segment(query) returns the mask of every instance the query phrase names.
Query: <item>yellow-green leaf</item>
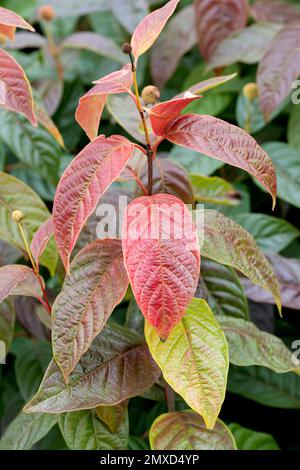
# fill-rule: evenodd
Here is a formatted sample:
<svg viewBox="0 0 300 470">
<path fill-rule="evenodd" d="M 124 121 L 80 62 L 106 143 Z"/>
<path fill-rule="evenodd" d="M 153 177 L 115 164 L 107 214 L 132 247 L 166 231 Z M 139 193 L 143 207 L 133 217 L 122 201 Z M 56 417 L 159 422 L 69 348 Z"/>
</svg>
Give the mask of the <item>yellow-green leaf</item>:
<svg viewBox="0 0 300 470">
<path fill-rule="evenodd" d="M 232 206 L 239 204 L 240 196 L 233 186 L 225 180 L 219 177 L 210 177 L 197 174 L 190 174 L 190 179 L 194 191 L 195 199 L 199 202 L 204 203 L 208 203 Z"/>
</svg>

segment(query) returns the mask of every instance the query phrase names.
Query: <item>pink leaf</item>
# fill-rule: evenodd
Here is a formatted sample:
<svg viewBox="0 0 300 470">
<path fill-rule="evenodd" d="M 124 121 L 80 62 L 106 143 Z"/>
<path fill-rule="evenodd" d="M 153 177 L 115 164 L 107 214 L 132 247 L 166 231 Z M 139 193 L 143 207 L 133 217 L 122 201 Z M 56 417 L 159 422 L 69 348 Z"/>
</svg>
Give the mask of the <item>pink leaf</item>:
<svg viewBox="0 0 300 470">
<path fill-rule="evenodd" d="M 130 65 L 126 65 L 120 70 L 112 73 L 95 82 L 97 84 L 80 99 L 76 112 L 75 117 L 78 123 L 84 130 L 90 139 L 91 140 L 95 139 L 98 134 L 98 130 L 103 109 L 106 101 L 107 95 L 111 94 L 130 93 L 133 79 Z"/>
<path fill-rule="evenodd" d="M 37 277 L 32 269 L 26 266 L 18 265 L 7 265 L 0 268 L 0 302 L 1 302 L 10 295 L 15 295 L 32 296 L 38 298 L 43 296 L 42 292 L 41 287 L 38 281 Z"/>
<path fill-rule="evenodd" d="M 74 159 L 64 173 L 59 183 L 54 200 L 53 216 L 54 234 L 61 257 L 67 271 L 69 273 L 69 263 L 70 255 L 82 228 L 87 219 L 95 209 L 99 198 L 118 177 L 126 165 L 134 150 L 134 145 L 125 138 L 120 136 L 113 136 L 106 138 L 101 135 L 85 147 Z"/>
<path fill-rule="evenodd" d="M 175 10 L 179 0 L 171 0 L 165 5 L 161 8 L 156 10 L 148 15 L 141 21 L 137 27 L 134 32 L 131 40 L 132 52 L 136 59 L 147 51 L 152 45 L 160 34 L 166 23 Z"/>
<path fill-rule="evenodd" d="M 257 81 L 259 92 L 259 101 L 260 107 L 267 121 L 276 109 L 289 94 L 291 92 L 293 83 L 298 77 L 300 73 L 300 50 L 299 46 L 300 36 L 300 22 L 290 23 L 283 28 L 274 38 L 259 65 L 257 72 Z"/>
<path fill-rule="evenodd" d="M 208 62 L 216 46 L 231 33 L 234 31 L 243 29 L 247 25 L 248 11 L 248 0 L 195 0 L 196 28 L 198 38 L 199 48 L 204 59 Z"/>
<path fill-rule="evenodd" d="M 33 27 L 28 23 L 20 16 L 12 11 L 2 7 L 0 7 L 0 33 L 12 40 L 14 39 L 14 35 L 16 27 L 26 29 L 31 31 L 35 31 Z"/>
<path fill-rule="evenodd" d="M 49 219 L 45 221 L 35 233 L 32 239 L 31 246 L 31 251 L 34 258 L 37 262 L 44 251 L 48 243 L 50 238 L 53 234 L 53 228 L 52 217 L 49 218 Z"/>
<path fill-rule="evenodd" d="M 36 118 L 34 114 L 32 93 L 30 85 L 25 73 L 19 64 L 6 52 L 0 49 L 0 78 L 5 84 L 5 104 L 1 105 L 6 109 L 20 113 L 27 117 L 28 120 L 35 126 L 37 126 Z"/>
<path fill-rule="evenodd" d="M 169 101 L 163 102 L 156 105 L 149 109 L 149 115 L 152 128 L 154 134 L 158 136 L 162 136 L 165 134 L 165 130 L 169 122 L 180 114 L 182 110 L 192 102 L 203 97 L 197 96 L 188 92 L 181 98 L 176 98 Z"/>
<path fill-rule="evenodd" d="M 243 130 L 226 122 L 211 116 L 192 114 L 188 114 L 179 117 L 169 123 L 165 131 L 165 135 L 168 140 L 174 143 L 200 152 L 211 157 L 242 169 L 256 177 L 272 196 L 274 207 L 276 200 L 276 180 L 275 169 L 269 156 L 257 143 L 254 139 Z"/>
<path fill-rule="evenodd" d="M 127 208 L 124 219 L 122 240 L 125 265 L 136 300 L 144 316 L 156 329 L 160 337 L 164 340 L 184 315 L 187 307 L 195 292 L 199 276 L 200 264 L 200 254 L 195 230 L 190 213 L 182 201 L 173 196 L 164 194 L 141 197 L 133 201 Z"/>
<path fill-rule="evenodd" d="M 297 20 L 300 20 L 300 12 L 295 6 L 284 3 L 279 1 L 273 0 L 258 0 L 251 8 L 251 14 L 256 21 L 265 21 L 279 23 L 285 23 Z"/>
</svg>

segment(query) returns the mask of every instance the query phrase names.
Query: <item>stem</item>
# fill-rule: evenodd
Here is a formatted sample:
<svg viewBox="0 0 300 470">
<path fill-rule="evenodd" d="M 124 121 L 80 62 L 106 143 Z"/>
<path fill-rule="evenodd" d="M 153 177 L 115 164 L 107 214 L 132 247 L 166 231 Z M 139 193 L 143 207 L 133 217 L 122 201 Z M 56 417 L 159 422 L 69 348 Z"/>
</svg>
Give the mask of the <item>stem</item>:
<svg viewBox="0 0 300 470">
<path fill-rule="evenodd" d="M 244 126 L 244 130 L 249 134 L 251 133 L 251 128 L 252 110 L 252 103 L 250 102 L 248 102 L 247 109 L 247 114 Z"/>
<path fill-rule="evenodd" d="M 165 384 L 165 397 L 167 405 L 168 411 L 168 412 L 172 412 L 175 411 L 175 395 L 174 391 L 169 385 L 166 381 Z"/>
<path fill-rule="evenodd" d="M 51 22 L 47 22 L 45 25 L 45 29 L 46 35 L 48 42 L 49 50 L 56 64 L 58 78 L 61 82 L 63 80 L 63 76 L 64 74 L 59 55 L 59 51 L 58 47 L 55 42 L 52 31 L 52 26 Z"/>
<path fill-rule="evenodd" d="M 135 66 L 133 57 L 130 52 L 129 55 L 131 61 L 131 65 L 133 77 L 133 82 L 135 95 L 136 99 L 136 103 L 140 116 L 145 136 L 146 146 L 146 150 L 148 165 L 148 193 L 150 197 L 152 195 L 153 177 L 153 152 L 149 135 L 149 133 L 144 113 L 140 100 L 138 87 L 137 80 L 136 68 Z"/>
</svg>

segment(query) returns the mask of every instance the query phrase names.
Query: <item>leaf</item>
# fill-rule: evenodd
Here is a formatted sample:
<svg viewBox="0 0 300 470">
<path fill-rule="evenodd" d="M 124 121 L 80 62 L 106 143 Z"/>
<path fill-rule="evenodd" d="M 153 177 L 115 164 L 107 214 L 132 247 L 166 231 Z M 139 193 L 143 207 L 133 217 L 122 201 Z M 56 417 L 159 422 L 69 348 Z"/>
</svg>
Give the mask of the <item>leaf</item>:
<svg viewBox="0 0 300 470">
<path fill-rule="evenodd" d="M 44 265 L 46 263 L 51 275 L 54 276 L 58 260 L 58 254 L 53 237 L 53 229 L 52 216 L 49 219 L 45 221 L 35 233 L 32 240 L 31 245 L 31 252 L 37 264 L 41 257 L 46 258 L 44 254 L 47 246 L 50 248 L 47 254 L 47 259 L 44 259 Z"/>
<path fill-rule="evenodd" d="M 194 191 L 195 197 L 198 202 L 205 203 L 218 204 L 228 206 L 234 206 L 239 204 L 240 194 L 235 190 L 234 186 L 229 183 L 225 180 L 219 177 L 210 177 L 204 176 L 197 174 L 190 174 L 189 177 Z"/>
<path fill-rule="evenodd" d="M 201 299 L 193 299 L 190 303 L 184 316 L 181 321 L 171 332 L 167 340 L 163 343 L 153 327 L 146 321 L 145 330 L 145 336 L 152 355 L 161 369 L 165 379 L 190 407 L 202 416 L 208 429 L 214 428 L 223 401 L 225 396 L 228 367 L 228 350 L 225 337 L 207 303 Z"/>
<path fill-rule="evenodd" d="M 7 242 L 0 240 L 0 267 L 1 267 L 8 264 L 15 264 L 22 255 L 20 251 L 7 243 Z"/>
<path fill-rule="evenodd" d="M 54 138 L 59 144 L 60 146 L 64 148 L 64 143 L 63 138 L 59 130 L 49 115 L 46 109 L 42 103 L 37 100 L 35 100 L 35 108 L 34 106 L 36 118 L 38 123 L 42 125 Z"/>
<path fill-rule="evenodd" d="M 56 78 L 49 77 L 51 78 L 43 78 L 36 83 L 36 89 L 38 93 L 41 98 L 46 110 L 50 116 L 54 115 L 57 110 L 59 106 L 63 95 L 63 91 L 64 85 L 63 81 Z"/>
<path fill-rule="evenodd" d="M 221 263 L 236 268 L 253 282 L 272 294 L 280 312 L 281 310 L 280 291 L 279 284 L 270 264 L 256 244 L 252 236 L 240 226 L 230 219 L 214 210 L 204 210 L 204 227 L 200 217 L 196 224 L 198 235 L 203 240 L 200 240 L 201 250 L 202 255 Z M 195 216 L 197 218 L 197 211 L 196 211 Z M 200 212 L 198 216 L 202 216 Z"/>
<path fill-rule="evenodd" d="M 82 356 L 80 361 L 70 376 L 67 385 L 56 363 L 51 361 L 37 394 L 26 406 L 24 410 L 30 413 L 35 413 L 40 411 L 52 413 L 63 412 L 94 408 L 106 405 L 114 405 L 134 396 L 141 394 L 152 386 L 158 379 L 160 371 L 153 360 L 147 347 L 141 340 L 139 336 L 125 328 L 111 323 L 95 338 L 89 350 Z"/>
<path fill-rule="evenodd" d="M 224 163 L 218 160 L 215 160 L 203 154 L 202 153 L 199 157 L 199 153 L 193 150 L 186 148 L 178 146 L 174 146 L 168 156 L 171 160 L 184 167 L 187 172 L 199 174 L 208 176 L 214 173 L 218 169 L 224 165 Z"/>
<path fill-rule="evenodd" d="M 127 61 L 125 56 L 115 42 L 113 42 L 110 38 L 106 37 L 101 34 L 93 32 L 85 31 L 76 32 L 69 36 L 62 42 L 61 47 L 69 49 L 82 49 L 87 50 L 116 61 L 123 64 Z"/>
<path fill-rule="evenodd" d="M 296 105 L 295 107 L 294 105 L 288 121 L 288 130 L 287 128 L 288 136 L 288 144 L 300 152 L 300 135 L 298 131 L 298 128 L 300 116 L 300 107 Z"/>
<path fill-rule="evenodd" d="M 277 23 L 286 23 L 298 20 L 300 19 L 300 14 L 299 10 L 292 5 L 278 1 L 274 0 L 257 0 L 254 5 L 251 6 L 251 16 L 257 21 L 271 21 Z"/>
<path fill-rule="evenodd" d="M 263 22 L 259 23 L 256 23 L 242 30 L 234 32 L 217 45 L 209 60 L 209 67 L 214 69 L 219 68 L 240 62 L 248 64 L 254 64 L 259 62 L 266 52 L 272 40 L 281 28 L 281 25 L 274 23 Z"/>
<path fill-rule="evenodd" d="M 17 112 L 23 114 L 30 122 L 33 126 L 37 126 L 36 118 L 34 114 L 32 93 L 30 85 L 24 71 L 14 58 L 9 55 L 8 53 L 1 49 L 0 50 L 0 79 L 5 85 L 5 99 L 1 106 L 8 110 Z"/>
<path fill-rule="evenodd" d="M 57 422 L 57 416 L 43 413 L 33 414 L 28 414 L 20 412 L 14 420 L 10 424 L 6 430 L 0 441 L 0 450 L 30 450 L 34 444 L 43 438 Z"/>
<path fill-rule="evenodd" d="M 256 141 L 243 130 L 214 117 L 194 114 L 188 114 L 179 117 L 171 121 L 165 131 L 165 137 L 171 142 L 203 153 L 211 157 L 245 170 L 254 176 L 262 183 L 272 196 L 274 207 L 276 196 L 276 176 L 272 161 L 269 156 L 256 142 Z"/>
<path fill-rule="evenodd" d="M 196 94 L 200 94 L 213 89 L 221 85 L 225 84 L 233 79 L 237 76 L 237 73 L 233 73 L 228 75 L 222 76 L 214 76 L 206 79 L 189 87 L 188 92 Z M 182 93 L 178 95 L 177 94 L 177 98 L 182 96 L 184 94 Z"/>
<path fill-rule="evenodd" d="M 14 50 L 30 48 L 41 48 L 45 46 L 46 46 L 47 42 L 46 38 L 43 36 L 35 32 L 36 33 L 28 32 L 17 32 L 13 40 L 13 37 L 10 42 L 9 41 L 6 45 L 9 49 Z"/>
<path fill-rule="evenodd" d="M 22 221 L 22 225 L 28 242 L 30 243 L 35 232 L 39 229 L 40 225 L 48 219 L 50 214 L 46 206 L 34 191 L 21 181 L 10 175 L 0 172 L 0 238 L 24 251 L 24 244 L 17 224 L 12 220 L 11 215 L 12 211 L 17 209 L 22 211 L 25 216 Z M 43 255 L 40 260 L 40 264 L 47 266 L 51 272 L 53 266 L 52 261 L 56 255 L 56 247 L 50 243 L 45 250 Z"/>
<path fill-rule="evenodd" d="M 127 449 L 128 431 L 128 417 L 120 427 L 116 433 L 110 431 L 108 427 L 98 418 L 96 410 L 84 410 L 82 411 L 78 411 L 61 414 L 59 420 L 59 425 L 63 436 L 69 448 L 73 450 L 122 450 Z"/>
<path fill-rule="evenodd" d="M 117 433 L 120 426 L 123 423 L 127 416 L 127 409 L 128 401 L 126 400 L 114 406 L 100 406 L 96 408 L 96 412 L 99 419 L 100 418 L 102 422 L 106 424 L 109 429 L 112 433 Z"/>
<path fill-rule="evenodd" d="M 34 31 L 34 28 L 28 23 L 20 16 L 14 12 L 6 8 L 0 7 L 0 33 L 12 40 L 14 39 L 14 35 L 16 27 Z"/>
<path fill-rule="evenodd" d="M 164 194 L 136 198 L 127 208 L 124 216 L 122 242 L 125 265 L 135 298 L 145 318 L 155 327 L 157 332 L 162 339 L 166 339 L 173 327 L 179 322 L 195 292 L 199 276 L 200 262 L 200 257 L 195 228 L 192 222 L 190 214 L 184 203 L 174 196 Z"/>
<path fill-rule="evenodd" d="M 258 365 L 269 368 L 278 373 L 285 373 L 293 371 L 299 374 L 300 369 L 296 367 L 292 360 L 292 356 L 291 352 L 280 339 L 273 335 L 259 330 L 253 323 L 242 319 L 232 318 L 227 316 L 220 317 L 219 315 L 218 319 L 220 326 L 224 332 L 229 346 L 229 359 L 231 363 L 240 366 Z"/>
<path fill-rule="evenodd" d="M 95 86 L 90 90 L 80 99 L 75 116 L 77 122 L 85 131 L 90 139 L 93 140 L 97 137 L 99 125 L 104 106 L 108 95 L 118 93 L 130 93 L 130 89 L 132 85 L 133 78 L 132 77 L 132 73 L 128 65 L 120 70 L 110 74 L 97 81 Z"/>
<path fill-rule="evenodd" d="M 274 438 L 270 434 L 253 431 L 253 430 L 243 427 L 236 423 L 233 423 L 228 426 L 234 438 L 237 445 L 238 450 L 256 450 L 254 451 L 263 450 L 280 450 Z"/>
<path fill-rule="evenodd" d="M 180 115 L 181 111 L 194 101 L 201 99 L 201 96 L 193 95 L 188 92 L 181 98 L 175 98 L 171 100 L 159 103 L 150 108 L 148 112 L 149 114 L 152 129 L 155 135 L 160 136 L 164 136 L 169 122 L 175 118 Z"/>
<path fill-rule="evenodd" d="M 128 280 L 123 261 L 121 242 L 117 240 L 97 240 L 80 251 L 73 261 L 70 268 L 71 274 L 65 280 L 61 291 L 54 303 L 52 313 L 52 341 L 54 357 L 63 374 L 66 381 L 82 355 L 87 351 L 95 337 L 100 333 L 109 317 L 118 303 L 123 299 L 128 286 Z"/>
<path fill-rule="evenodd" d="M 31 337 L 39 339 L 45 339 L 49 341 L 50 337 L 49 332 L 50 334 L 49 328 L 46 328 L 39 318 L 37 311 L 40 306 L 43 308 L 37 300 L 32 297 L 18 296 L 14 301 L 16 313 L 18 323 L 28 332 Z M 47 312 L 48 317 L 50 317 L 48 314 Z"/>
<path fill-rule="evenodd" d="M 247 129 L 248 133 L 253 135 L 268 125 L 259 107 L 258 98 L 253 99 L 255 100 L 250 100 L 241 92 L 238 97 L 236 105 L 236 119 L 239 126 L 244 129 Z M 277 116 L 282 109 L 278 108 L 273 114 L 271 118 L 272 119 Z"/>
<path fill-rule="evenodd" d="M 69 273 L 69 263 L 70 255 L 82 228 L 87 219 L 95 209 L 98 201 L 101 196 L 108 188 L 113 181 L 119 176 L 133 152 L 134 146 L 126 138 L 119 136 L 112 136 L 107 138 L 100 136 L 89 144 L 73 159 L 71 163 L 65 171 L 59 183 L 54 200 L 53 216 L 54 234 L 60 255 L 66 269 Z"/>
<path fill-rule="evenodd" d="M 63 2 L 60 0 L 39 0 L 39 4 L 41 5 L 45 4 L 53 6 L 55 10 L 58 17 L 75 16 L 79 16 L 100 11 L 105 11 L 107 8 L 107 0 L 84 0 L 84 2 L 81 0 L 63 0 Z"/>
<path fill-rule="evenodd" d="M 162 7 L 156 10 L 145 17 L 143 19 L 139 24 L 133 33 L 131 41 L 132 51 L 133 54 L 136 59 L 143 54 L 150 48 L 157 38 L 163 29 L 168 20 L 175 10 L 179 0 L 171 0 Z"/>
<path fill-rule="evenodd" d="M 280 252 L 290 244 L 294 240 L 299 237 L 300 231 L 288 222 L 284 220 L 264 214 L 247 213 L 245 214 L 239 214 L 234 217 L 235 221 L 249 232 L 250 232 L 263 251 L 270 251 L 276 253 Z"/>
<path fill-rule="evenodd" d="M 245 295 L 244 290 L 238 277 L 233 269 L 203 257 L 201 261 L 201 278 L 195 296 L 200 298 L 204 296 L 213 312 L 217 315 L 226 315 L 238 318 L 249 319 L 248 303 Z"/>
<path fill-rule="evenodd" d="M 148 2 L 145 0 L 128 0 L 125 2 L 122 0 L 111 0 L 111 8 L 113 13 L 116 18 L 120 23 L 128 32 L 132 33 L 138 25 L 141 20 L 148 14 Z"/>
<path fill-rule="evenodd" d="M 300 378 L 296 373 L 278 374 L 269 369 L 257 366 L 243 367 L 231 366 L 228 378 L 228 391 L 245 397 L 266 406 L 288 409 L 300 408 Z"/>
<path fill-rule="evenodd" d="M 268 142 L 262 146 L 271 157 L 276 169 L 277 181 L 278 197 L 284 201 L 288 202 L 296 207 L 300 208 L 300 202 L 299 198 L 300 190 L 300 165 L 299 167 L 300 152 L 294 149 L 287 144 L 282 142 Z"/>
<path fill-rule="evenodd" d="M 11 300 L 4 300 L 0 305 L 0 345 L 3 341 L 5 344 L 5 349 L 8 353 L 13 338 L 15 326 L 15 311 Z"/>
<path fill-rule="evenodd" d="M 216 116 L 220 114 L 229 107 L 232 100 L 232 94 L 222 92 L 218 90 L 212 90 L 203 97 L 201 101 L 195 101 L 188 106 L 185 113 L 195 113 L 195 114 Z"/>
<path fill-rule="evenodd" d="M 182 451 L 199 450 L 235 450 L 236 446 L 231 432 L 221 420 L 217 420 L 216 427 L 212 430 L 207 430 L 201 417 L 191 410 L 177 412 L 171 412 L 160 415 L 153 423 L 150 430 L 150 444 L 152 450 L 178 450 Z"/>
<path fill-rule="evenodd" d="M 196 38 L 195 29 L 191 26 L 194 21 L 194 9 L 192 5 L 189 5 L 178 12 L 170 21 L 152 49 L 150 58 L 151 74 L 154 82 L 158 87 L 162 88 L 164 85 L 174 73 L 181 59 L 196 43 Z"/>
<path fill-rule="evenodd" d="M 222 0 L 195 0 L 195 6 L 196 28 L 198 39 L 199 48 L 201 53 L 207 63 L 219 43 L 234 31 L 241 30 L 246 26 L 248 15 L 248 0 L 229 0 L 225 2 Z"/>
<path fill-rule="evenodd" d="M 193 191 L 186 172 L 182 167 L 170 161 L 172 160 L 156 158 L 153 162 L 153 194 L 159 194 L 161 193 L 170 194 L 177 197 L 186 204 L 194 204 L 194 198 Z M 147 186 L 148 176 L 148 169 L 145 167 L 139 176 L 144 185 Z"/>
<path fill-rule="evenodd" d="M 271 115 L 282 102 L 287 98 L 291 91 L 293 82 L 297 79 L 300 73 L 300 52 L 297 46 L 300 38 L 300 21 L 291 23 L 284 27 L 274 38 L 259 65 L 257 72 L 257 81 L 259 92 L 259 103 L 266 120 L 269 120 Z"/>
<path fill-rule="evenodd" d="M 272 264 L 275 273 L 279 281 L 281 293 L 282 306 L 296 310 L 300 309 L 300 260 L 297 259 L 287 258 L 274 254 L 268 254 L 268 257 Z M 274 301 L 271 295 L 253 284 L 243 279 L 242 281 L 248 298 L 254 301 L 273 304 Z"/>
<path fill-rule="evenodd" d="M 38 298 L 42 297 L 42 292 L 41 287 L 38 281 L 37 277 L 32 269 L 26 266 L 18 265 L 8 265 L 0 268 L 0 302 L 1 302 L 11 295 L 19 295 L 32 296 Z"/>
</svg>

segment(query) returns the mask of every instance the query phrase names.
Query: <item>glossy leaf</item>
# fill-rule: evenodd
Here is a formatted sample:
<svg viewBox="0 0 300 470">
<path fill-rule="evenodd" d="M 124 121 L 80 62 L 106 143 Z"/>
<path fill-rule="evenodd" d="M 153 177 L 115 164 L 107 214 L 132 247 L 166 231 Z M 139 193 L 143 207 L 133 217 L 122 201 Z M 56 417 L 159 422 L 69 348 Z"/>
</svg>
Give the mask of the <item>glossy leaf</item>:
<svg viewBox="0 0 300 470">
<path fill-rule="evenodd" d="M 128 0 L 125 2 L 122 0 L 111 0 L 111 8 L 114 15 L 120 23 L 128 32 L 132 33 L 138 25 L 141 20 L 148 14 L 148 4 L 147 0 Z"/>
<path fill-rule="evenodd" d="M 260 22 L 252 25 L 240 31 L 235 32 L 219 43 L 209 59 L 209 64 L 210 68 L 219 68 L 240 62 L 248 64 L 258 63 L 262 58 L 266 52 L 272 40 L 281 28 L 281 25 L 265 22 Z"/>
<path fill-rule="evenodd" d="M 194 192 L 196 200 L 201 203 L 205 203 L 218 204 L 228 206 L 234 206 L 239 204 L 240 195 L 235 189 L 233 185 L 229 183 L 225 180 L 219 177 L 210 177 L 204 176 L 197 174 L 190 174 L 189 176 Z"/>
<path fill-rule="evenodd" d="M 63 42 L 61 46 L 68 49 L 82 49 L 91 51 L 102 56 L 107 57 L 120 63 L 124 65 L 126 58 L 119 47 L 110 39 L 98 33 L 92 32 L 83 31 L 79 31 L 74 33 L 66 38 Z"/>
<path fill-rule="evenodd" d="M 1 106 L 8 110 L 17 112 L 23 114 L 30 121 L 33 126 L 37 126 L 36 118 L 34 114 L 32 93 L 30 85 L 24 71 L 14 58 L 9 55 L 8 53 L 1 49 L 0 50 L 0 79 L 5 85 L 5 99 Z"/>
<path fill-rule="evenodd" d="M 294 371 L 300 374 L 300 369 L 292 361 L 292 356 L 291 352 L 280 339 L 275 336 L 265 332 L 261 331 L 251 322 L 240 319 L 222 316 L 218 318 L 219 323 L 225 334 L 229 349 L 229 358 L 230 362 L 238 366 L 242 366 L 257 365 L 269 368 L 278 373 L 285 373 Z"/>
<path fill-rule="evenodd" d="M 112 136 L 107 138 L 100 136 L 85 147 L 74 159 L 64 173 L 59 183 L 54 200 L 53 216 L 54 234 L 61 258 L 68 273 L 69 270 L 69 263 L 70 255 L 82 228 L 87 219 L 95 209 L 98 201 L 102 194 L 107 190 L 110 185 L 120 174 L 132 154 L 134 148 L 133 144 L 123 137 L 119 136 Z"/>
<path fill-rule="evenodd" d="M 202 55 L 207 62 L 209 60 L 213 52 L 219 43 L 234 31 L 243 29 L 246 25 L 248 16 L 248 0 L 229 0 L 225 2 L 222 0 L 196 0 L 195 3 L 196 28 L 198 39 L 199 47 Z"/>
<path fill-rule="evenodd" d="M 124 217 L 122 242 L 125 264 L 129 279 L 137 302 L 144 316 L 156 329 L 161 339 L 166 339 L 171 330 L 180 320 L 184 314 L 188 304 L 195 292 L 199 276 L 200 256 L 195 229 L 189 212 L 184 203 L 174 196 L 162 194 L 137 198 L 128 206 Z"/>
<path fill-rule="evenodd" d="M 196 36 L 195 29 L 191 26 L 194 22 L 194 9 L 192 5 L 189 5 L 178 12 L 170 21 L 167 25 L 151 51 L 151 73 L 154 83 L 161 88 L 165 84 L 175 71 L 181 59 L 196 43 Z"/>
<path fill-rule="evenodd" d="M 43 413 L 31 414 L 20 412 L 14 420 L 10 424 L 6 430 L 0 441 L 0 450 L 30 450 L 34 444 L 43 438 L 57 422 L 57 416 Z"/>
<path fill-rule="evenodd" d="M 96 408 L 96 412 L 98 417 L 100 418 L 102 422 L 106 424 L 109 429 L 112 433 L 116 433 L 123 422 L 127 416 L 127 409 L 128 401 L 126 400 L 114 406 L 100 406 Z"/>
<path fill-rule="evenodd" d="M 132 50 L 133 54 L 136 59 L 143 54 L 150 48 L 157 38 L 163 29 L 168 20 L 175 10 L 179 0 L 171 0 L 162 7 L 156 10 L 145 17 L 143 19 L 139 24 L 135 30 L 132 37 L 131 42 Z"/>
<path fill-rule="evenodd" d="M 228 378 L 228 391 L 242 396 L 255 401 L 263 405 L 272 407 L 289 409 L 300 408 L 300 376 L 294 373 L 278 374 L 267 368 L 257 366 L 245 367 L 231 366 Z"/>
<path fill-rule="evenodd" d="M 28 23 L 20 16 L 14 12 L 6 8 L 0 7 L 0 33 L 12 40 L 14 39 L 14 35 L 16 27 L 29 30 L 34 32 L 34 28 Z"/>
<path fill-rule="evenodd" d="M 0 305 L 0 342 L 4 342 L 5 346 L 6 352 L 8 352 L 13 338 L 15 325 L 15 310 L 11 299 L 3 301 Z M 3 358 L 1 357 L 0 361 Z"/>
<path fill-rule="evenodd" d="M 174 143 L 203 153 L 211 157 L 245 170 L 254 176 L 262 183 L 272 196 L 274 207 L 276 196 L 276 181 L 275 170 L 269 156 L 256 142 L 256 141 L 243 130 L 224 121 L 210 116 L 191 114 L 187 114 L 179 117 L 171 121 L 165 131 L 165 137 L 170 141 Z"/>
<path fill-rule="evenodd" d="M 116 432 L 111 432 L 107 426 L 98 418 L 96 410 L 84 410 L 82 411 L 75 411 L 60 415 L 59 422 L 60 429 L 68 447 L 73 450 L 122 450 L 127 449 L 128 431 L 128 417 L 123 423 Z"/>
<path fill-rule="evenodd" d="M 70 268 L 71 274 L 65 280 L 61 291 L 54 302 L 52 313 L 52 340 L 54 357 L 63 374 L 66 381 L 82 355 L 87 351 L 93 340 L 100 332 L 114 309 L 124 296 L 128 286 L 128 280 L 123 261 L 121 242 L 117 240 L 97 240 L 80 251 L 71 264 Z"/>
<path fill-rule="evenodd" d="M 31 296 L 39 298 L 42 297 L 42 291 L 40 285 L 34 272 L 32 269 L 26 266 L 18 265 L 8 265 L 0 268 L 0 302 L 1 302 L 11 295 L 20 295 Z"/>
<path fill-rule="evenodd" d="M 233 269 L 203 257 L 201 261 L 201 276 L 195 296 L 200 298 L 204 297 L 206 299 L 215 315 L 226 315 L 238 318 L 249 319 L 248 302 L 244 290 L 238 277 Z"/>
<path fill-rule="evenodd" d="M 160 375 L 160 371 L 154 362 L 147 347 L 135 333 L 115 324 L 110 324 L 96 337 L 88 351 L 82 356 L 80 361 L 69 377 L 69 384 L 65 383 L 63 376 L 55 361 L 51 361 L 36 396 L 26 405 L 25 411 L 30 413 L 41 412 L 56 413 L 94 408 L 106 405 L 114 405 L 134 396 L 141 394 L 153 385 Z M 123 386 L 119 387 L 120 382 Z"/>
<path fill-rule="evenodd" d="M 251 16 L 257 21 L 271 21 L 277 23 L 286 23 L 298 20 L 300 20 L 300 11 L 292 5 L 290 5 L 281 1 L 273 0 L 257 0 L 254 5 L 251 6 Z"/>
<path fill-rule="evenodd" d="M 243 427 L 236 423 L 233 423 L 228 426 L 230 430 L 234 437 L 238 450 L 280 450 L 274 438 L 270 434 L 254 431 L 250 429 Z"/>
<path fill-rule="evenodd" d="M 21 181 L 10 175 L 0 172 L 0 238 L 24 251 L 24 244 L 18 226 L 11 218 L 12 211 L 17 209 L 22 211 L 25 215 L 22 224 L 28 242 L 30 243 L 35 232 L 39 229 L 40 225 L 48 219 L 50 214 L 46 206 L 34 191 Z M 53 260 L 57 260 L 56 247 L 50 242 L 41 257 L 40 264 L 47 267 L 52 273 L 54 268 Z"/>
<path fill-rule="evenodd" d="M 252 236 L 240 226 L 230 219 L 214 210 L 205 210 L 204 215 L 204 227 L 200 218 L 197 224 L 198 233 L 201 239 L 204 231 L 203 242 L 201 248 L 202 255 L 220 263 L 231 266 L 239 270 L 255 284 L 261 287 L 272 294 L 280 312 L 281 306 L 279 284 L 270 264 L 256 244 Z M 197 210 L 195 215 L 197 218 Z"/>
<path fill-rule="evenodd" d="M 201 299 L 193 299 L 189 305 L 185 314 L 181 321 L 171 332 L 167 340 L 163 343 L 153 327 L 146 321 L 145 330 L 145 336 L 152 355 L 161 369 L 165 379 L 177 393 L 181 395 L 187 404 L 194 410 L 202 416 L 208 429 L 214 428 L 225 395 L 228 365 L 228 350 L 225 337 L 207 303 Z"/>
<path fill-rule="evenodd" d="M 214 429 L 210 430 L 207 429 L 201 417 L 196 413 L 190 410 L 165 413 L 157 418 L 152 425 L 150 432 L 150 444 L 152 450 L 176 450 L 180 451 L 203 450 L 235 450 L 236 446 L 232 435 L 230 431 L 222 421 L 218 420 Z"/>
<path fill-rule="evenodd" d="M 269 120 L 271 115 L 290 93 L 292 89 L 292 84 L 298 77 L 300 73 L 300 52 L 297 46 L 300 38 L 300 21 L 289 24 L 280 31 L 274 38 L 259 65 L 257 72 L 257 81 L 259 92 L 259 99 L 260 107 L 266 119 Z"/>
<path fill-rule="evenodd" d="M 126 66 L 122 69 L 112 73 L 96 82 L 96 85 L 83 96 L 80 100 L 76 112 L 75 117 L 78 123 L 85 131 L 90 139 L 91 141 L 97 137 L 99 125 L 104 106 L 108 95 L 129 92 L 132 85 L 132 73 L 129 67 Z"/>
</svg>

